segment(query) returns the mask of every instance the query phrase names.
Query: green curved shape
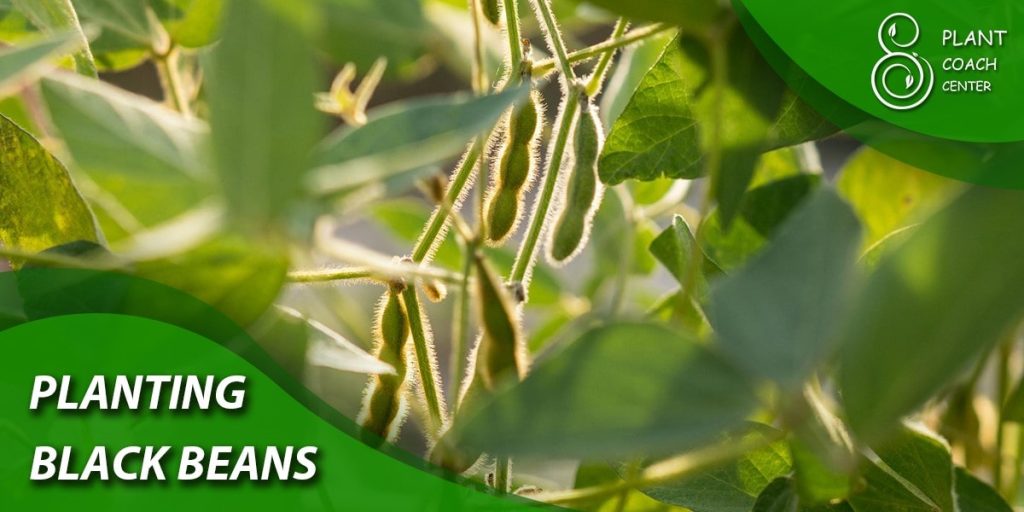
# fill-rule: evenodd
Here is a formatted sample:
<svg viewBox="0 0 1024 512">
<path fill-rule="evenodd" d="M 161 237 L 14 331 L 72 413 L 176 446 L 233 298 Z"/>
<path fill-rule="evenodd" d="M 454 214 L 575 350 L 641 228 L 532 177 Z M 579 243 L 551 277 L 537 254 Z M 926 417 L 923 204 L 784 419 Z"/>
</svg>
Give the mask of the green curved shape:
<svg viewBox="0 0 1024 512">
<path fill-rule="evenodd" d="M 555 510 L 548 506 L 518 498 L 489 495 L 485 487 L 444 472 L 389 444 L 379 451 L 359 441 L 370 437 L 283 371 L 244 331 L 213 309 L 190 296 L 160 284 L 120 274 L 61 269 L 28 269 L 0 275 L 0 377 L 0 510 L 82 510 L 180 510 L 185 507 L 262 510 Z M 183 375 L 246 376 L 244 408 L 237 410 L 167 410 L 166 403 L 157 410 L 56 410 L 56 400 L 42 401 L 39 411 L 30 411 L 28 404 L 36 375 L 71 376 L 70 401 L 80 401 L 94 375 Z M 256 446 L 258 466 L 267 446 L 317 446 L 315 478 L 306 480 L 252 482 L 244 471 L 238 481 L 178 481 L 177 469 L 184 446 L 198 446 L 209 452 L 214 445 L 230 446 L 228 473 L 238 461 L 244 446 Z M 95 481 L 46 481 L 32 482 L 29 478 L 35 446 L 72 447 L 70 471 L 81 473 L 94 446 L 108 446 L 111 459 L 117 449 L 130 446 L 172 446 L 162 463 L 167 481 L 128 481 Z"/>
<path fill-rule="evenodd" d="M 849 22 L 852 28 L 837 13 L 856 9 L 862 2 L 847 1 L 812 5 L 806 0 L 791 3 L 770 3 L 779 10 L 766 15 L 769 10 L 764 0 L 733 0 L 734 8 L 744 29 L 773 68 L 801 98 L 830 121 L 858 140 L 886 154 L 913 166 L 941 175 L 970 183 L 1008 189 L 1024 189 L 1024 175 L 1018 167 L 1024 158 L 1024 127 L 1019 132 L 993 133 L 990 125 L 1003 123 L 1002 116 L 1012 115 L 1015 119 L 1002 130 L 1022 124 L 1018 114 L 1022 109 L 991 107 L 968 115 L 931 98 L 916 110 L 902 111 L 888 109 L 875 98 L 871 85 L 871 76 L 875 60 L 865 64 L 862 48 L 846 45 L 843 38 L 865 23 L 862 19 L 886 10 L 899 10 L 887 4 L 875 5 Z M 829 60 L 832 73 L 841 73 L 857 91 L 853 92 L 818 81 L 823 72 L 806 70 L 809 63 L 821 65 L 820 60 Z M 822 22 L 821 18 L 832 20 L 830 38 L 808 28 Z M 807 56 L 791 47 L 811 46 L 815 40 L 816 54 Z M 944 4 L 945 0 L 917 0 L 909 5 L 934 6 Z M 794 5 L 804 6 L 800 18 L 785 18 L 794 14 Z M 877 34 L 871 32 L 865 44 L 878 46 Z M 793 43 L 794 34 L 802 35 L 799 43 Z M 1012 101 L 1024 101 L 1024 96 L 1017 94 Z M 921 23 L 922 31 L 936 25 Z M 911 118 L 924 117 L 924 121 L 907 122 Z M 983 142 L 989 139 L 1011 142 Z M 869 54 L 877 59 L 879 50 Z M 991 0 L 997 5 L 1005 0 Z M 761 24 L 767 17 L 771 24 Z M 983 127 L 971 133 L 972 127 Z M 788 20 L 783 28 L 780 20 Z M 944 76 L 937 72 L 937 80 Z"/>
</svg>

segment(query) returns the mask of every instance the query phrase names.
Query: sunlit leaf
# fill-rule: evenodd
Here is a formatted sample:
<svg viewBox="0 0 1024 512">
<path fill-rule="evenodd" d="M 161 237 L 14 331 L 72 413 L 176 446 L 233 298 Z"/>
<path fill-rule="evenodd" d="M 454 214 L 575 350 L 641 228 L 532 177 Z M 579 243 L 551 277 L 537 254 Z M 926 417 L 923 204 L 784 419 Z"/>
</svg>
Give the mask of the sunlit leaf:
<svg viewBox="0 0 1024 512">
<path fill-rule="evenodd" d="M 0 245 L 26 252 L 38 252 L 59 245 L 80 240 L 95 241 L 100 240 L 90 211 L 72 181 L 65 167 L 32 136 L 5 117 L 0 117 Z M 20 267 L 21 261 L 15 260 L 13 264 Z"/>
</svg>

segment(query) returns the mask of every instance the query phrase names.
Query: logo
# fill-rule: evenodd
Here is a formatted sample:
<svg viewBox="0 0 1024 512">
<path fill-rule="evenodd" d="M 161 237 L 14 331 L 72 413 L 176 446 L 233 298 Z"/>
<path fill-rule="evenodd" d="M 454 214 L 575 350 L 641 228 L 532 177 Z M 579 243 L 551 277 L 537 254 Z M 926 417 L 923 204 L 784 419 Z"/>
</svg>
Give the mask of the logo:
<svg viewBox="0 0 1024 512">
<path fill-rule="evenodd" d="M 907 53 L 918 41 L 920 36 L 920 27 L 913 17 L 905 13 L 894 13 L 883 20 L 879 29 L 878 36 L 879 43 L 885 54 L 876 64 L 872 72 L 872 88 L 877 99 L 888 108 L 902 111 L 915 109 L 925 102 L 933 90 L 935 78 L 934 71 L 930 63 L 915 52 Z"/>
</svg>

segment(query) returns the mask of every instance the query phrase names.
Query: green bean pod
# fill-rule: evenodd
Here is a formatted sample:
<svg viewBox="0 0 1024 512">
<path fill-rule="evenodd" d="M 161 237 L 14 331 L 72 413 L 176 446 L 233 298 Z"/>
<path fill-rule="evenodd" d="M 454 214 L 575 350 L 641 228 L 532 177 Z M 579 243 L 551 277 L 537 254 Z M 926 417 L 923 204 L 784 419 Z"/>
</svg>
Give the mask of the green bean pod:
<svg viewBox="0 0 1024 512">
<path fill-rule="evenodd" d="M 380 374 L 371 376 L 357 421 L 367 430 L 390 442 L 396 438 L 407 413 L 406 394 L 406 381 L 408 365 L 406 343 L 410 333 L 408 315 L 401 298 L 401 286 L 392 286 L 381 299 L 376 315 L 374 333 L 376 340 L 374 355 L 380 360 L 394 367 L 396 374 Z"/>
<path fill-rule="evenodd" d="M 585 100 L 575 128 L 573 149 L 574 157 L 572 168 L 567 178 L 561 213 L 552 231 L 549 243 L 549 259 L 555 264 L 563 264 L 575 257 L 586 244 L 593 218 L 599 206 L 603 192 L 603 186 L 598 179 L 598 161 L 603 141 L 603 129 L 595 107 Z"/>
<path fill-rule="evenodd" d="M 488 391 L 493 391 L 498 382 L 506 378 L 524 376 L 526 372 L 525 349 L 516 316 L 515 306 L 507 289 L 498 275 L 480 255 L 476 257 L 476 300 L 478 307 L 482 335 L 477 347 L 476 374 L 481 384 Z"/>
<path fill-rule="evenodd" d="M 534 92 L 526 103 L 516 110 L 510 112 L 507 118 L 503 144 L 496 160 L 492 186 L 488 193 L 485 211 L 486 237 L 489 244 L 502 245 L 514 231 L 520 220 L 523 200 L 536 169 L 536 159 L 538 140 L 543 130 L 543 118 L 538 95 Z"/>
<path fill-rule="evenodd" d="M 493 25 L 498 26 L 501 20 L 501 7 L 499 4 L 499 0 L 479 0 L 484 17 Z"/>
</svg>

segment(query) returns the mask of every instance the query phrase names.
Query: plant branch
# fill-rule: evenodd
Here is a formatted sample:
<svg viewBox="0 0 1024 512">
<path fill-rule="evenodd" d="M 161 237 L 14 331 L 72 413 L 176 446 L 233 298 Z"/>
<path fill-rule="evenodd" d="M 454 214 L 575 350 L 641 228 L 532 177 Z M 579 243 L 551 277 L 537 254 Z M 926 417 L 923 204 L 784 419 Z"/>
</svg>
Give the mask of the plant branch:
<svg viewBox="0 0 1024 512">
<path fill-rule="evenodd" d="M 781 431 L 755 440 L 748 440 L 719 444 L 658 462 L 647 467 L 632 477 L 627 476 L 627 479 L 597 486 L 558 492 L 543 493 L 537 496 L 538 500 L 548 503 L 567 506 L 591 502 L 610 497 L 628 490 L 648 487 L 673 481 L 731 461 L 750 451 L 760 449 L 770 445 L 785 436 Z"/>
<path fill-rule="evenodd" d="M 411 257 L 414 262 L 419 263 L 426 261 L 440 234 L 449 220 L 450 215 L 459 201 L 466 186 L 480 157 L 482 150 L 481 145 L 473 141 L 468 152 L 461 163 L 447 189 L 440 205 L 432 214 L 412 253 Z"/>
<path fill-rule="evenodd" d="M 568 54 L 566 50 L 565 44 L 556 20 L 549 0 L 532 0 L 540 22 L 547 37 L 548 42 L 552 49 L 557 63 L 563 76 L 566 85 L 570 87 L 570 94 L 572 93 L 571 88 L 576 79 Z"/>
<path fill-rule="evenodd" d="M 567 57 L 571 64 L 583 62 L 610 52 L 613 53 L 619 49 L 626 47 L 673 28 L 673 26 L 659 23 L 650 25 L 633 30 L 619 38 L 605 41 L 592 46 L 569 53 Z M 555 59 L 549 58 L 535 62 L 532 69 L 533 76 L 537 78 L 545 76 L 555 70 L 557 64 Z"/>
<path fill-rule="evenodd" d="M 179 51 L 172 46 L 166 53 L 154 54 L 153 60 L 158 73 L 165 97 L 175 110 L 187 116 L 191 115 L 190 103 L 181 80 L 179 65 Z"/>
<path fill-rule="evenodd" d="M 520 22 L 518 10 L 518 1 L 514 0 L 507 0 L 503 2 L 506 25 L 506 33 L 508 37 L 510 61 L 510 70 L 512 75 L 508 78 L 514 78 L 515 74 L 522 72 L 522 68 L 524 57 L 520 32 Z"/>
<path fill-rule="evenodd" d="M 587 83 L 586 90 L 588 97 L 595 97 L 601 89 L 607 72 L 616 51 L 612 50 L 603 53 L 600 57 Z M 624 18 L 620 18 L 616 23 L 610 36 L 609 41 L 613 41 L 622 37 L 629 25 L 628 21 Z"/>
<path fill-rule="evenodd" d="M 426 329 L 419 303 L 417 288 L 411 285 L 406 287 L 402 294 L 407 310 L 411 335 L 413 340 L 419 375 L 423 393 L 431 423 L 428 437 L 432 438 L 441 432 L 445 423 L 445 414 L 444 401 L 434 375 L 435 363 L 431 356 L 433 352 L 430 342 L 427 338 Z"/>
</svg>

